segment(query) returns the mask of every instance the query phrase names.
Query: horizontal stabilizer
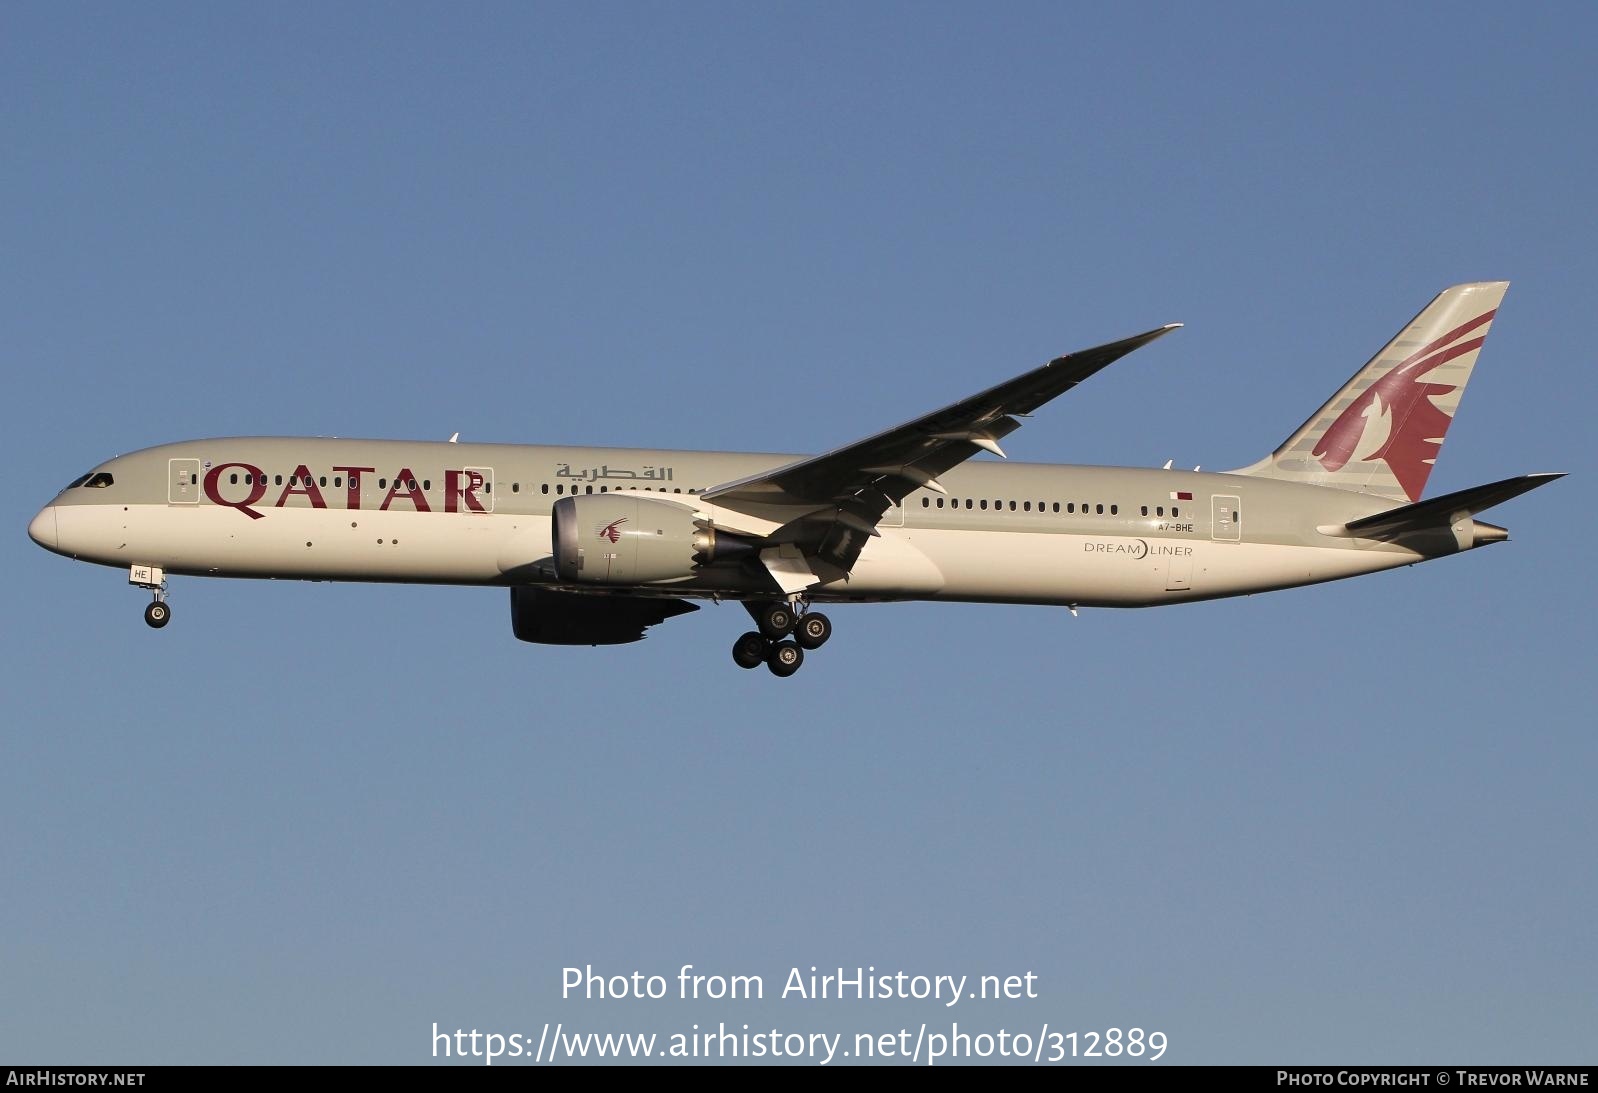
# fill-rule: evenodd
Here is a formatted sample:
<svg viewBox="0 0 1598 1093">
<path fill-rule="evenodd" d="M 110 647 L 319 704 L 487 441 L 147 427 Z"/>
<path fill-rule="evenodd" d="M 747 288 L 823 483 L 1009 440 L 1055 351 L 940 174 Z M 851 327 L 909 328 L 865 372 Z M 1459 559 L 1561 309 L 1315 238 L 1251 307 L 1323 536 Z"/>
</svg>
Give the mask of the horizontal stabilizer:
<svg viewBox="0 0 1598 1093">
<path fill-rule="evenodd" d="M 1463 490 L 1403 506 L 1336 526 L 1320 528 L 1324 534 L 1353 538 L 1390 539 L 1406 533 L 1446 527 L 1562 477 L 1564 472 L 1525 475 Z"/>
</svg>

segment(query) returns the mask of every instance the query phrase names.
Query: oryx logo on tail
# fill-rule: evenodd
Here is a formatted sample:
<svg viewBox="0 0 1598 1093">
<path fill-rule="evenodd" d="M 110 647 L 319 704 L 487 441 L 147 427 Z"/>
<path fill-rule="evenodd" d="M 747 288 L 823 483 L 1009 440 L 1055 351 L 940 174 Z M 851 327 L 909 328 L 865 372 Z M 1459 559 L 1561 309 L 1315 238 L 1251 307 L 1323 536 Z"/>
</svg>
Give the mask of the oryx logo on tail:
<svg viewBox="0 0 1598 1093">
<path fill-rule="evenodd" d="M 1412 501 L 1419 501 L 1508 284 L 1501 281 L 1456 285 L 1439 294 L 1266 459 L 1237 472 Z"/>
<path fill-rule="evenodd" d="M 1426 375 L 1442 364 L 1482 347 L 1486 336 L 1466 337 L 1490 322 L 1496 313 L 1496 308 L 1452 330 L 1399 363 L 1356 398 L 1322 436 L 1312 452 L 1329 472 L 1340 471 L 1352 458 L 1364 461 L 1384 460 L 1410 500 L 1417 500 L 1452 419 L 1432 399 L 1453 393 L 1457 386 L 1426 381 Z"/>
</svg>

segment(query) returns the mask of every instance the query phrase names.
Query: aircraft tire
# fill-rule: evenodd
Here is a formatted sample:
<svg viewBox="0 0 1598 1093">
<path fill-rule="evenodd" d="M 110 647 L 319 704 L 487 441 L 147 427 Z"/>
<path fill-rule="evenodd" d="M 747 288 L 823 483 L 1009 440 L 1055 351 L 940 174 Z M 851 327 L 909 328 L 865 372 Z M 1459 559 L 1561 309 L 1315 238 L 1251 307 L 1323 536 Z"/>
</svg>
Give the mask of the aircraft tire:
<svg viewBox="0 0 1598 1093">
<path fill-rule="evenodd" d="M 774 641 L 787 637 L 793 630 L 796 620 L 795 611 L 786 603 L 779 602 L 766 605 L 759 613 L 758 624 L 762 634 Z"/>
<path fill-rule="evenodd" d="M 802 665 L 804 658 L 804 650 L 793 640 L 785 640 L 773 644 L 767 660 L 768 667 L 772 673 L 780 678 L 785 678 L 794 674 Z"/>
<path fill-rule="evenodd" d="M 814 650 L 820 648 L 832 636 L 833 628 L 829 618 L 823 614 L 812 612 L 801 617 L 795 629 L 795 636 L 799 645 L 806 650 Z"/>
<path fill-rule="evenodd" d="M 771 642 L 763 635 L 753 630 L 742 635 L 733 645 L 732 653 L 734 661 L 740 668 L 752 669 L 765 662 L 769 654 Z"/>
<path fill-rule="evenodd" d="M 170 608 L 162 601 L 154 601 L 147 606 L 144 612 L 144 621 L 152 628 L 158 629 L 167 625 L 171 616 Z"/>
</svg>

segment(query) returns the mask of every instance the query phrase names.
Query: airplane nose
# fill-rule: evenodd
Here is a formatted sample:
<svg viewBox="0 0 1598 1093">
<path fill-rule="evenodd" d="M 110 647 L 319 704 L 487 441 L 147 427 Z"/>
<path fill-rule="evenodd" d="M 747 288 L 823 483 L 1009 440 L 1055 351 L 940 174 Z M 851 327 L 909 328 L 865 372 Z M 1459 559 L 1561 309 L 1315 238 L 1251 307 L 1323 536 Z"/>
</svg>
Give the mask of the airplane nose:
<svg viewBox="0 0 1598 1093">
<path fill-rule="evenodd" d="M 57 549 L 58 543 L 55 506 L 51 505 L 41 510 L 30 523 L 28 530 L 30 538 L 39 545 L 53 551 Z"/>
</svg>

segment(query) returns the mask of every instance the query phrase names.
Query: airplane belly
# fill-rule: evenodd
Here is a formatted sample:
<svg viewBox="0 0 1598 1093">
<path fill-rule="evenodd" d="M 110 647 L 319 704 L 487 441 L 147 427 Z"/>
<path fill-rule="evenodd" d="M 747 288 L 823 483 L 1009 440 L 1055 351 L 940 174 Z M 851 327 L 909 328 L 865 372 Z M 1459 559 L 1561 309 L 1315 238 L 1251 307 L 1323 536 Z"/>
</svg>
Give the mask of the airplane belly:
<svg viewBox="0 0 1598 1093">
<path fill-rule="evenodd" d="M 256 519 L 227 507 L 130 506 L 126 513 L 126 533 L 120 545 L 82 556 L 109 564 L 154 564 L 176 574 L 220 576 L 456 583 L 494 583 L 500 579 L 499 542 L 530 518 L 481 514 L 386 512 L 365 510 L 272 508 Z M 97 531 L 105 545 L 117 536 L 109 525 Z"/>
<path fill-rule="evenodd" d="M 505 576 L 520 579 L 538 578 L 540 569 L 553 567 L 551 518 L 546 516 L 519 516 L 506 534 L 500 535 L 496 560 L 497 569 Z"/>
<path fill-rule="evenodd" d="M 916 537 L 947 581 L 933 598 L 965 601 L 1132 607 L 1217 598 L 1322 582 L 1394 567 L 1419 559 L 1409 554 L 1326 547 L 1216 542 L 1169 538 L 987 532 L 921 531 Z"/>
<path fill-rule="evenodd" d="M 863 549 L 848 578 L 819 586 L 816 591 L 822 594 L 840 594 L 844 598 L 911 598 L 934 597 L 946 586 L 946 577 L 922 546 L 923 531 L 905 531 L 895 528 L 880 528 L 881 536 L 872 538 Z"/>
<path fill-rule="evenodd" d="M 1191 591 L 1169 593 L 1158 603 L 1248 594 L 1326 582 L 1392 568 L 1421 560 L 1418 555 L 1405 551 L 1359 549 L 1351 545 L 1323 547 L 1251 543 L 1196 543 Z"/>
<path fill-rule="evenodd" d="M 1053 534 L 937 530 L 917 533 L 927 538 L 927 550 L 948 580 L 939 598 L 969 601 L 1059 604 L 1135 605 L 1150 602 L 1152 597 L 1165 591 L 1169 561 L 1165 553 L 1150 554 L 1152 540 Z"/>
</svg>

